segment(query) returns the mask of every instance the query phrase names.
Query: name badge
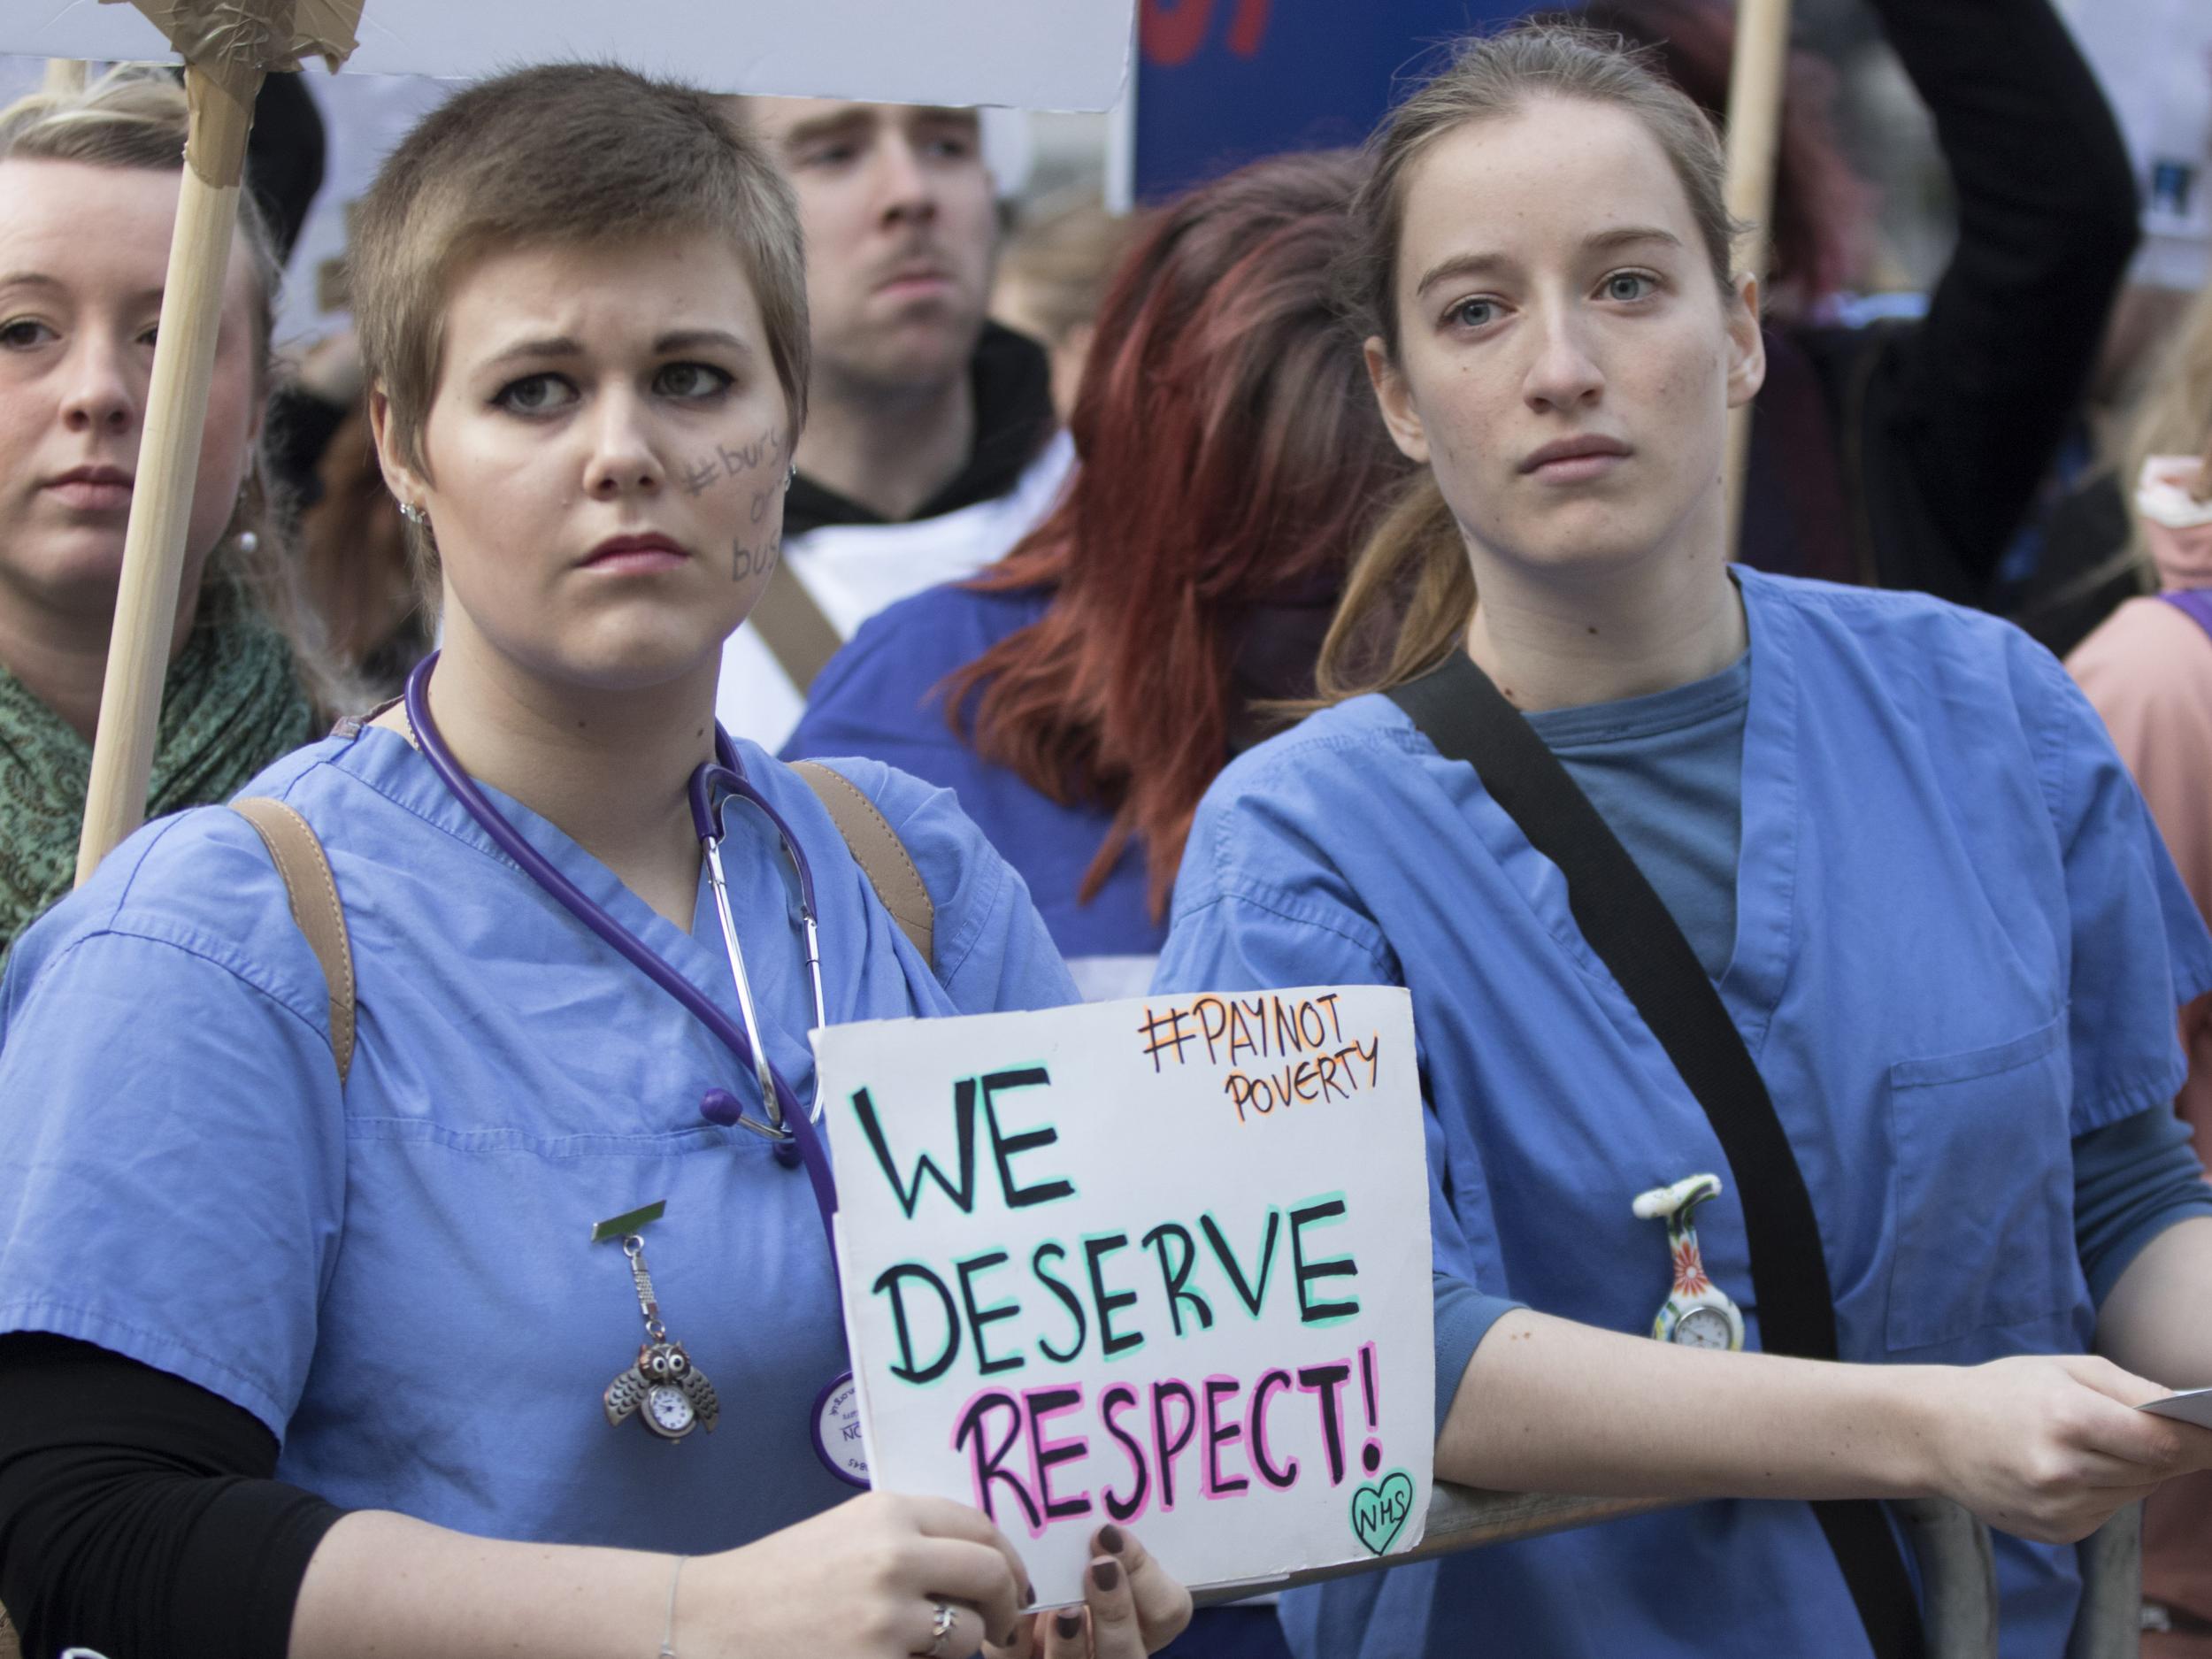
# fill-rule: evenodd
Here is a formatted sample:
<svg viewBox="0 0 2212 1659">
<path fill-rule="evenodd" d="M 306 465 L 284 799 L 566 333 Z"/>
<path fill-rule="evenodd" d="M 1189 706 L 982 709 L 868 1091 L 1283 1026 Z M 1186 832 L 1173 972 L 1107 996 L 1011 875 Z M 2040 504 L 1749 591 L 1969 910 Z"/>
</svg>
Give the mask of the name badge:
<svg viewBox="0 0 2212 1659">
<path fill-rule="evenodd" d="M 837 1376 L 821 1393 L 815 1402 L 813 1431 L 815 1450 L 826 1469 L 840 1480 L 864 1489 L 872 1486 L 863 1439 L 857 1386 L 850 1371 Z"/>
</svg>

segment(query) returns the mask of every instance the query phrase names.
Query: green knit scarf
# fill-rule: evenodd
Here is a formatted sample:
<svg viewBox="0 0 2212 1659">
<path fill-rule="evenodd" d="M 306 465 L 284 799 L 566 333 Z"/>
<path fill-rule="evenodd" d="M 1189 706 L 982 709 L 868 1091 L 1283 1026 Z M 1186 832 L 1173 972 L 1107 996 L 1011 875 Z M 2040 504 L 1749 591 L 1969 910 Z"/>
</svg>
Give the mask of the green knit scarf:
<svg viewBox="0 0 2212 1659">
<path fill-rule="evenodd" d="M 235 581 L 211 573 L 192 629 L 165 677 L 148 809 L 150 818 L 227 799 L 273 760 L 315 736 L 315 710 L 298 682 L 287 641 Z M 20 932 L 73 886 L 91 761 L 91 746 L 4 668 L 0 668 L 0 965 Z"/>
</svg>

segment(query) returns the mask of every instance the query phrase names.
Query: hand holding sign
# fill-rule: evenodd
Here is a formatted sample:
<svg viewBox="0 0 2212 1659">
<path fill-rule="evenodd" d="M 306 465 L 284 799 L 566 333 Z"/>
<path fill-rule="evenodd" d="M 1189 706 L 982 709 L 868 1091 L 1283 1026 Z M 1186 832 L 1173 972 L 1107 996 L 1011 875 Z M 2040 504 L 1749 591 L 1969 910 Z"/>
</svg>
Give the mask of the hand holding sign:
<svg viewBox="0 0 2212 1659">
<path fill-rule="evenodd" d="M 829 1131 L 840 1176 L 839 1236 L 845 1307 L 870 1463 L 879 1487 L 971 1502 L 1013 1538 L 1047 1603 L 1075 1600 L 1101 1524 L 1139 1527 L 1166 1569 L 1193 1586 L 1262 1580 L 1299 1569 L 1406 1550 L 1418 1541 L 1430 1493 L 1433 1380 L 1427 1190 L 1409 1002 L 1402 991 L 1363 988 L 1145 1000 L 1026 1014 L 841 1025 L 815 1034 Z"/>
</svg>

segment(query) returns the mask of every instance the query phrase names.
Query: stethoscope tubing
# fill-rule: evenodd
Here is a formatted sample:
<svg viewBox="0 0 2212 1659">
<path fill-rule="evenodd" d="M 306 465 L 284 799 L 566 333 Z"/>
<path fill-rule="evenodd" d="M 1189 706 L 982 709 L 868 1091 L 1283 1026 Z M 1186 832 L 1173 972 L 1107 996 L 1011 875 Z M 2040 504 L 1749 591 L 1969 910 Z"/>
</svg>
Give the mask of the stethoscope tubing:
<svg viewBox="0 0 2212 1659">
<path fill-rule="evenodd" d="M 835 1248 L 832 1219 L 836 1209 L 834 1179 L 818 1132 L 787 1081 L 736 1024 L 692 982 L 577 887 L 507 821 L 448 749 L 430 712 L 427 687 L 439 652 L 432 651 L 411 672 L 404 687 L 404 709 L 422 754 L 451 793 L 500 849 L 573 916 L 688 1010 L 721 1041 L 745 1070 L 762 1079 L 809 1175 L 834 1263 Z M 716 733 L 717 770 L 726 770 L 741 795 L 765 812 L 794 856 L 809 911 L 810 952 L 819 1007 L 818 950 L 811 941 L 812 883 L 797 844 L 781 818 L 744 779 L 733 746 L 718 723 Z M 715 842 L 702 835 L 711 854 Z"/>
</svg>

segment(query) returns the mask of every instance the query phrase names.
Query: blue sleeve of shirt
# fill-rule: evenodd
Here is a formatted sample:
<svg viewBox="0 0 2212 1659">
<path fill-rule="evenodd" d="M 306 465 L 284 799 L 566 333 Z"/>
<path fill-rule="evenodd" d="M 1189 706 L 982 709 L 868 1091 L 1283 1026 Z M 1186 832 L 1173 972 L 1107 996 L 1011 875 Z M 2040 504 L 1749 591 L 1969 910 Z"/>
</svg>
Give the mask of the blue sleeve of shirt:
<svg viewBox="0 0 2212 1659">
<path fill-rule="evenodd" d="M 1325 984 L 1400 984 L 1381 936 L 1370 920 L 1314 893 L 1280 891 L 1211 865 L 1217 834 L 1229 833 L 1219 814 L 1201 807 L 1178 887 L 1173 924 L 1152 985 L 1155 993 L 1244 990 Z M 1476 1285 L 1472 1257 L 1451 1199 L 1450 1161 L 1440 1123 L 1427 1094 L 1424 1063 L 1425 1128 L 1432 1228 L 1436 1421 L 1440 1432 L 1475 1348 L 1502 1315 L 1525 1304 L 1482 1292 Z"/>
<path fill-rule="evenodd" d="M 896 613 L 913 607 L 910 600 L 870 619 L 831 660 L 809 690 L 805 710 L 779 757 L 786 760 L 862 755 L 929 776 L 935 769 L 915 760 L 956 746 L 956 738 L 948 724 L 938 683 L 958 662 L 944 662 L 941 649 L 926 649 L 935 633 L 926 616 L 903 618 Z M 897 626 L 908 620 L 920 627 Z"/>
<path fill-rule="evenodd" d="M 304 1385 L 316 1345 L 321 1293 L 334 1265 L 345 1199 L 345 1129 L 321 972 L 291 915 L 283 887 L 251 827 L 232 812 L 210 807 L 147 827 L 109 857 L 95 878 L 22 937 L 6 975 L 0 1039 L 0 1332 L 42 1331 L 93 1344 L 192 1382 L 251 1413 L 281 1440 Z M 224 894 L 228 924 L 219 934 L 164 896 L 188 890 Z"/>
<path fill-rule="evenodd" d="M 835 769 L 871 798 L 901 840 L 932 899 L 934 910 L 934 972 L 963 1013 L 1064 1007 L 1081 1000 L 1022 878 L 999 854 L 960 807 L 954 794 L 873 760 L 836 761 Z"/>
<path fill-rule="evenodd" d="M 948 718 L 945 683 L 949 677 L 1043 610 L 1042 597 L 978 594 L 956 586 L 944 586 L 903 599 L 866 620 L 823 669 L 809 690 L 804 711 L 780 754 L 784 760 L 864 754 L 936 781 L 954 783 L 976 762 Z"/>
<path fill-rule="evenodd" d="M 2154 1107 L 2077 1137 L 2072 1144 L 2077 1248 L 2094 1302 L 2101 1305 L 2143 1248 L 2168 1227 L 2195 1215 L 2212 1215 L 2212 1188 L 2193 1146 L 2190 1127 L 2168 1108 Z"/>
</svg>

